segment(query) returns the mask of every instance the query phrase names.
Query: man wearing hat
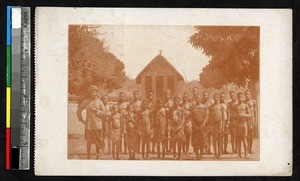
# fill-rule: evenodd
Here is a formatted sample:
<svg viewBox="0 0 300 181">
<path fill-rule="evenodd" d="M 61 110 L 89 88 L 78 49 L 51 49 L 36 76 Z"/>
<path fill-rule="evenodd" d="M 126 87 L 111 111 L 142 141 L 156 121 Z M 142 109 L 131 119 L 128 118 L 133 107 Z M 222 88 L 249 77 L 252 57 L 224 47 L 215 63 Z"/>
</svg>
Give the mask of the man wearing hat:
<svg viewBox="0 0 300 181">
<path fill-rule="evenodd" d="M 83 101 L 79 106 L 76 113 L 79 120 L 80 121 L 85 125 L 85 138 L 87 142 L 87 159 L 90 159 L 90 155 L 91 145 L 95 143 L 97 155 L 96 157 L 98 160 L 100 155 L 98 150 L 103 149 L 104 145 L 102 129 L 102 121 L 101 117 L 106 114 L 105 113 L 105 109 L 103 103 L 98 96 L 98 92 L 99 92 L 98 88 L 93 85 L 88 88 L 88 98 Z M 84 120 L 82 116 L 82 112 L 85 108 L 86 110 L 86 119 Z"/>
</svg>

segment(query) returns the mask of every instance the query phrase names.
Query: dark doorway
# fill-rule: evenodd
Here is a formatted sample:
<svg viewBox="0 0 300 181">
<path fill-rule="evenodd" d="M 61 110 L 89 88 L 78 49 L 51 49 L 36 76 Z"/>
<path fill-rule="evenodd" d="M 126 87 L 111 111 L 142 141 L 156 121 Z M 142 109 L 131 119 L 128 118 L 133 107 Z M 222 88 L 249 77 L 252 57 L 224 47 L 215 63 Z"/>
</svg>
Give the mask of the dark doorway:
<svg viewBox="0 0 300 181">
<path fill-rule="evenodd" d="M 156 76 L 156 94 L 157 98 L 163 98 L 164 85 L 163 76 Z"/>
<path fill-rule="evenodd" d="M 168 76 L 167 79 L 167 84 L 168 88 L 171 92 L 171 96 L 174 96 L 174 92 L 175 88 L 174 83 L 174 76 Z"/>
<path fill-rule="evenodd" d="M 152 91 L 152 76 L 145 76 L 145 94 L 147 98 L 148 96 L 150 91 Z"/>
</svg>

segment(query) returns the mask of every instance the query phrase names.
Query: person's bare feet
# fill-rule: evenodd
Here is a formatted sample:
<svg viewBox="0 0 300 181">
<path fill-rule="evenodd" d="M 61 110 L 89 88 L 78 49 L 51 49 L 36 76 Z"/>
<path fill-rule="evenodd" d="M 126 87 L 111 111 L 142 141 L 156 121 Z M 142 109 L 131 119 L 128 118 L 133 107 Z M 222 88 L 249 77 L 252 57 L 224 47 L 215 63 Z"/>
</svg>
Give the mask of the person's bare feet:
<svg viewBox="0 0 300 181">
<path fill-rule="evenodd" d="M 229 154 L 229 153 L 226 149 L 224 152 L 223 150 L 223 154 Z"/>
<path fill-rule="evenodd" d="M 190 155 L 189 157 L 189 153 L 185 153 L 185 157 L 184 155 L 185 159 L 189 159 Z"/>
<path fill-rule="evenodd" d="M 97 160 L 101 158 L 100 157 L 101 153 L 97 154 L 96 153 L 96 158 Z"/>
<path fill-rule="evenodd" d="M 254 154 L 256 152 L 250 151 L 249 150 L 249 154 Z"/>
</svg>

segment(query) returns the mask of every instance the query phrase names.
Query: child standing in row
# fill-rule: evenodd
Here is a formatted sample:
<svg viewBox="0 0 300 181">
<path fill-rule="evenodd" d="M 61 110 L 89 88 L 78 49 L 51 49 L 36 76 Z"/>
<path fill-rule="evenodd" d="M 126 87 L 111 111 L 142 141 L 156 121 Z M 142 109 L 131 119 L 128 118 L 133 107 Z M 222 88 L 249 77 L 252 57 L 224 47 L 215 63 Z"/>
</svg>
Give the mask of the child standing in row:
<svg viewBox="0 0 300 181">
<path fill-rule="evenodd" d="M 180 160 L 181 158 L 181 149 L 185 142 L 185 137 L 183 127 L 184 129 L 184 121 L 185 123 L 184 117 L 184 113 L 183 109 L 179 106 L 179 103 L 180 101 L 178 97 L 175 97 L 174 100 L 174 105 L 172 109 L 170 110 L 171 120 L 170 118 L 171 124 L 171 138 L 173 149 L 173 156 L 175 160 L 176 158 L 176 149 L 177 147 L 178 154 L 177 159 Z"/>
<path fill-rule="evenodd" d="M 195 98 L 195 103 L 193 107 L 192 108 L 191 114 L 192 120 L 192 141 L 193 149 L 196 155 L 196 158 L 200 160 L 201 159 L 205 149 L 207 149 L 208 145 L 208 140 L 205 127 L 208 119 L 208 109 L 206 105 L 201 103 L 201 97 L 198 95 L 196 95 Z"/>
<path fill-rule="evenodd" d="M 225 121 L 225 111 L 224 107 L 220 103 L 220 95 L 217 93 L 215 93 L 213 97 L 214 101 L 214 105 L 213 103 L 209 108 L 209 120 L 211 124 L 213 127 L 212 133 L 213 139 L 214 157 L 214 159 L 220 159 L 223 149 L 223 136 Z"/>
<path fill-rule="evenodd" d="M 152 123 L 151 116 L 152 118 L 151 114 L 152 114 L 150 109 L 149 109 L 147 101 L 142 101 L 142 104 L 141 109 L 137 114 L 137 118 L 139 122 L 139 129 L 142 140 L 142 159 L 147 159 L 149 158 L 150 146 L 151 128 L 152 126 L 151 123 Z"/>
<path fill-rule="evenodd" d="M 117 105 L 113 105 L 112 108 L 112 116 L 110 118 L 111 130 L 112 146 L 112 150 L 113 158 L 116 158 L 114 159 L 119 160 L 120 145 L 121 139 L 121 115 L 118 111 L 118 107 Z"/>
<path fill-rule="evenodd" d="M 238 100 L 238 104 L 236 106 L 235 104 L 236 113 L 237 135 L 237 146 L 238 158 L 241 158 L 241 151 L 242 147 L 241 144 L 243 144 L 244 152 L 244 158 L 247 159 L 248 159 L 247 153 L 248 149 L 247 142 L 247 131 L 248 133 L 247 124 L 247 119 L 251 118 L 250 110 L 249 109 L 248 105 L 244 103 L 244 94 L 242 93 L 238 93 L 237 96 Z"/>
<path fill-rule="evenodd" d="M 180 105 L 183 109 L 185 117 L 184 120 L 185 120 L 184 127 L 185 142 L 183 146 L 183 151 L 188 159 L 189 156 L 189 150 L 190 144 L 192 133 L 192 123 L 190 117 L 190 113 L 192 106 L 192 105 L 189 101 L 189 94 L 186 92 L 185 92 L 182 97 L 182 103 Z"/>
<path fill-rule="evenodd" d="M 136 116 L 134 112 L 134 106 L 131 104 L 129 104 L 127 108 L 127 116 L 126 129 L 126 133 L 127 139 L 126 137 L 127 143 L 129 154 L 129 160 L 134 160 L 135 158 L 135 154 L 137 151 L 137 147 L 139 139 L 138 138 L 138 134 L 137 125 Z"/>
<path fill-rule="evenodd" d="M 111 133 L 110 120 L 109 118 L 111 114 L 111 107 L 108 103 L 108 97 L 103 95 L 102 100 L 104 106 L 105 112 L 103 117 L 103 121 L 104 137 L 105 138 L 107 139 L 108 147 L 108 154 L 111 154 Z"/>
<path fill-rule="evenodd" d="M 156 136 L 157 146 L 158 159 L 160 159 L 161 149 L 162 151 L 162 159 L 165 159 L 165 151 L 166 151 L 165 147 L 166 135 L 165 135 L 167 131 L 167 121 L 166 114 L 167 114 L 166 110 L 163 106 L 163 100 L 161 99 L 159 99 L 157 103 L 157 108 L 155 112 L 155 120 L 154 124 Z"/>
</svg>

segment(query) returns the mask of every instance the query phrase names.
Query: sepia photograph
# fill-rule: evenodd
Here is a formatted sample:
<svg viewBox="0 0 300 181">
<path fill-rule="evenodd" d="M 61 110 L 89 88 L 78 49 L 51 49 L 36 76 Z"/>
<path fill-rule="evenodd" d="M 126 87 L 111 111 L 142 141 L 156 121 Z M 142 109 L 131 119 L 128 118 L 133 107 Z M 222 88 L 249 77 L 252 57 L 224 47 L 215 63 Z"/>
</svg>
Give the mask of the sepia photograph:
<svg viewBox="0 0 300 181">
<path fill-rule="evenodd" d="M 260 122 L 259 118 L 260 108 L 260 26 L 220 26 L 174 25 L 113 25 L 91 24 L 69 24 L 68 29 L 68 76 L 67 157 L 71 160 L 154 160 L 226 161 L 260 161 Z"/>
<path fill-rule="evenodd" d="M 40 7 L 36 9 L 35 22 L 35 135 L 34 166 L 36 175 L 68 175 L 113 176 L 287 176 L 292 174 L 293 165 L 292 88 L 292 11 L 288 9 L 247 9 L 123 8 L 86 8 Z"/>
</svg>

